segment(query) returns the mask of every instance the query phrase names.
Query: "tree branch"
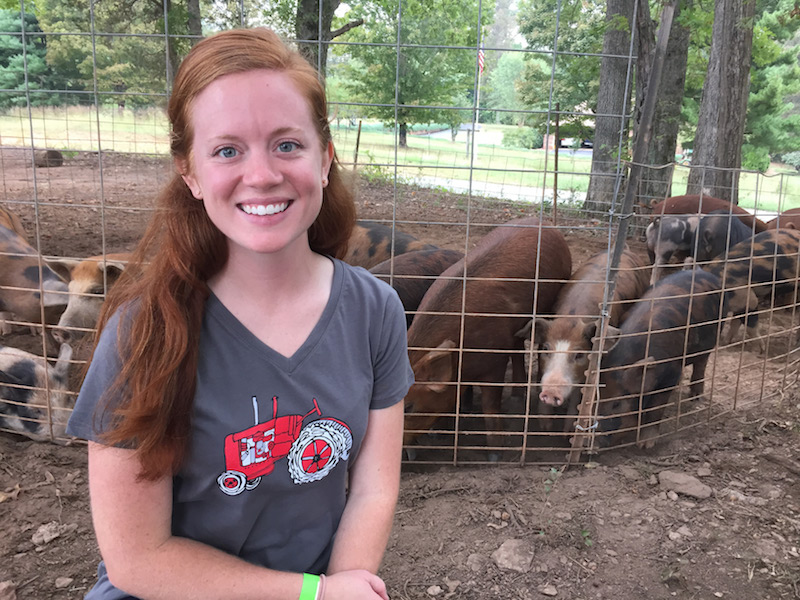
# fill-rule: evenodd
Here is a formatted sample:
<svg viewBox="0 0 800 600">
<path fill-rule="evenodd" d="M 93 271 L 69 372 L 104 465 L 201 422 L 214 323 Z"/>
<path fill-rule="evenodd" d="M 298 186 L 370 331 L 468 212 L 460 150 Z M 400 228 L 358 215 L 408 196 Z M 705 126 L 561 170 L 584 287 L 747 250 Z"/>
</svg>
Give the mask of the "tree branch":
<svg viewBox="0 0 800 600">
<path fill-rule="evenodd" d="M 359 26 L 363 25 L 365 19 L 357 19 L 338 29 L 331 32 L 331 38 L 329 39 L 334 39 L 350 30 Z"/>
</svg>

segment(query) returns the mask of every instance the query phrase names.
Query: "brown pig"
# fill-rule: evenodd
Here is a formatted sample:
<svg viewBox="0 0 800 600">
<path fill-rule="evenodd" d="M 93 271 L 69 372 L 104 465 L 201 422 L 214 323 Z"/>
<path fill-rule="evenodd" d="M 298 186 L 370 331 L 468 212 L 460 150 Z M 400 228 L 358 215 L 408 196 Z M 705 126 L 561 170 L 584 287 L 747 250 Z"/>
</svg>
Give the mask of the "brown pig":
<svg viewBox="0 0 800 600">
<path fill-rule="evenodd" d="M 90 330 L 95 328 L 107 290 L 116 282 L 130 259 L 130 253 L 114 253 L 95 256 L 82 260 L 71 260 L 63 259 L 49 263 L 69 281 L 68 288 L 69 292 L 67 305 L 60 317 L 57 326 L 53 331 L 53 336 L 61 343 L 76 343 Z"/>
<path fill-rule="evenodd" d="M 571 271 L 570 250 L 558 229 L 543 226 L 537 218 L 525 218 L 511 221 L 492 230 L 461 260 L 445 270 L 425 294 L 408 334 L 409 356 L 416 380 L 406 398 L 406 431 L 404 442 L 409 445 L 421 432 L 430 429 L 439 414 L 454 413 L 456 406 L 457 385 L 481 385 L 482 407 L 490 433 L 502 430 L 499 414 L 506 368 L 512 354 L 523 346 L 515 334 L 533 315 L 546 312 L 550 309 L 563 282 L 569 278 Z M 490 434 L 490 443 L 497 445 L 500 436 Z M 462 327 L 462 310 L 466 314 Z"/>
<path fill-rule="evenodd" d="M 458 251 L 440 248 L 425 250 L 421 250 L 404 253 L 382 262 L 369 269 L 372 274 L 390 284 L 397 292 L 406 312 L 407 328 L 411 325 L 416 311 L 424 295 L 433 283 L 438 275 L 454 263 L 463 258 L 464 254 Z"/>
<path fill-rule="evenodd" d="M 576 415 L 586 377 L 586 370 L 606 285 L 609 252 L 601 252 L 589 258 L 572 276 L 568 283 L 561 289 L 555 303 L 554 318 L 537 317 L 533 322 L 536 329 L 534 341 L 540 348 L 538 355 L 538 373 L 540 388 L 538 412 L 543 415 L 561 414 L 567 416 Z M 648 287 L 649 271 L 645 258 L 627 249 L 621 254 L 613 300 L 610 306 L 609 325 L 616 327 L 621 323 L 624 312 L 631 306 L 630 301 L 640 298 Z M 566 432 L 572 428 L 571 419 L 564 417 L 563 428 Z M 543 424 L 545 430 L 553 430 L 554 423 L 550 419 Z M 530 323 L 519 334 L 530 337 Z"/>
<path fill-rule="evenodd" d="M 800 208 L 793 208 L 782 212 L 773 219 L 767 222 L 767 229 L 776 229 L 780 228 L 787 229 L 800 229 Z"/>
</svg>

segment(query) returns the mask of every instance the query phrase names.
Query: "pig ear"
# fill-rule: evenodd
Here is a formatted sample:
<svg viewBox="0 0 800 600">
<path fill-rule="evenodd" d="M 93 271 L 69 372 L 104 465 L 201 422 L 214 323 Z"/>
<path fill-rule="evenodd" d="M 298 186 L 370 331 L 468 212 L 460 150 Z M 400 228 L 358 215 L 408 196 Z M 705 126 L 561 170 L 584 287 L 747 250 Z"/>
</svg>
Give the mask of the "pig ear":
<svg viewBox="0 0 800 600">
<path fill-rule="evenodd" d="M 449 382 L 453 380 L 453 354 L 452 349 L 455 348 L 455 343 L 451 340 L 446 340 L 435 349 L 428 352 L 416 363 L 414 371 L 418 380 L 430 390 L 439 393 L 445 391 L 448 386 L 441 382 Z"/>
<path fill-rule="evenodd" d="M 534 336 L 537 340 L 537 346 L 541 346 L 541 341 L 546 336 L 547 332 L 553 321 L 552 319 L 537 317 L 528 324 L 532 324 L 534 328 Z M 528 331 L 528 338 L 530 335 L 530 328 Z"/>
<path fill-rule="evenodd" d="M 597 323 L 596 320 L 593 320 L 584 322 L 583 333 L 583 337 L 591 342 L 593 342 L 597 327 Z"/>
<path fill-rule="evenodd" d="M 106 261 L 105 263 L 101 261 L 98 264 L 98 268 L 105 271 L 108 282 L 112 283 L 116 281 L 122 273 L 125 268 L 127 263 L 125 263 L 118 261 Z"/>
<path fill-rule="evenodd" d="M 524 339 L 530 339 L 531 331 L 534 320 L 532 319 L 527 322 L 524 327 L 517 331 L 513 336 Z"/>
<path fill-rule="evenodd" d="M 644 391 L 652 391 L 655 386 L 657 375 L 655 367 L 654 369 L 655 358 L 649 355 L 646 359 L 641 359 L 630 366 L 625 372 L 623 379 L 625 385 L 627 389 L 638 391 L 642 384 L 642 378 L 645 365 L 649 366 L 644 376 Z"/>
<path fill-rule="evenodd" d="M 58 258 L 54 257 L 51 261 L 49 258 L 45 257 L 46 264 L 63 279 L 68 283 L 71 279 L 71 272 L 73 268 L 79 264 L 82 261 L 78 259 Z"/>
<path fill-rule="evenodd" d="M 619 342 L 621 333 L 620 329 L 607 324 L 606 329 L 606 336 L 605 343 L 603 347 L 603 353 L 606 353 L 613 349 Z M 593 345 L 597 338 L 593 337 L 591 341 L 592 341 Z"/>
</svg>

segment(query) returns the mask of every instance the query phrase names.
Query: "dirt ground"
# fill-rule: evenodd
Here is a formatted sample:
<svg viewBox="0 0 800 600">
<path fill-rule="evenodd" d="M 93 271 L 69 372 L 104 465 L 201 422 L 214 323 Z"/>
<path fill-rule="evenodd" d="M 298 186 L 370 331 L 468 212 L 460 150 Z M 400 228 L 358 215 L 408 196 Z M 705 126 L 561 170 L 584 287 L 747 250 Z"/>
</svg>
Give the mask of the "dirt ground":
<svg viewBox="0 0 800 600">
<path fill-rule="evenodd" d="M 625 448 L 584 456 L 580 463 L 565 469 L 562 451 L 519 464 L 445 464 L 447 460 L 405 464 L 395 525 L 381 571 L 393 600 L 432 598 L 505 599 L 565 598 L 570 600 L 705 599 L 725 598 L 746 600 L 800 598 L 800 404 L 794 372 L 788 359 L 765 361 L 755 349 L 737 348 L 718 354 L 713 362 L 715 411 L 701 412 L 693 428 L 664 438 L 653 450 Z M 94 581 L 98 557 L 88 504 L 85 446 L 38 443 L 0 431 L 0 599 L 81 598 Z M 69 156 L 63 167 L 33 170 L 23 151 L 0 149 L 0 203 L 21 215 L 31 240 L 45 255 L 77 257 L 130 250 L 140 236 L 156 190 L 170 170 L 163 160 L 110 154 Z M 360 218 L 395 220 L 399 229 L 442 247 L 467 250 L 491 225 L 534 212 L 532 207 L 475 199 L 378 180 L 359 179 L 357 200 Z M 606 246 L 609 240 L 603 225 L 562 211 L 560 221 L 575 263 Z M 2 342 L 33 350 L 42 342 L 27 333 L 16 333 Z M 780 356 L 778 340 L 767 355 Z"/>
</svg>

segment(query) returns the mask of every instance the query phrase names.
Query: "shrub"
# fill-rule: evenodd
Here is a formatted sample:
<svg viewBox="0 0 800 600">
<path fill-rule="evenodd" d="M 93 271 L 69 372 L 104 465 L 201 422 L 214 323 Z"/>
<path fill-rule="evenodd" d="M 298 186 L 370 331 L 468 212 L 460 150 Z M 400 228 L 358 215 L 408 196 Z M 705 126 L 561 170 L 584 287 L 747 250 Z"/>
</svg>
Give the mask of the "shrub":
<svg viewBox="0 0 800 600">
<path fill-rule="evenodd" d="M 781 159 L 783 163 L 795 168 L 796 170 L 800 170 L 800 151 L 793 151 L 782 155 Z"/>
<path fill-rule="evenodd" d="M 504 132 L 502 145 L 505 147 L 514 148 L 533 149 L 542 147 L 544 139 L 542 134 L 532 128 L 526 127 L 521 127 L 516 129 Z"/>
</svg>

